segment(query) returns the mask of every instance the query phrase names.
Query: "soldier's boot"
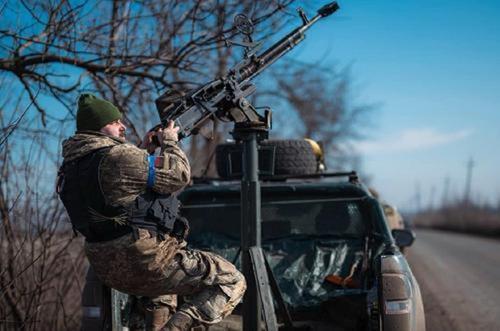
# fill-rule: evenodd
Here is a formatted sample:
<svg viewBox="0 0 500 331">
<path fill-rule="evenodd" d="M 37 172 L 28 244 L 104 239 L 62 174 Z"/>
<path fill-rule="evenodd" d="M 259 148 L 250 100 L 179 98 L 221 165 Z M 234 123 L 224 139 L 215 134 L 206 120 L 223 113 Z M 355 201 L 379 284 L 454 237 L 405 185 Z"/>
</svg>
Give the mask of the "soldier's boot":
<svg viewBox="0 0 500 331">
<path fill-rule="evenodd" d="M 161 331 L 168 321 L 171 315 L 169 307 L 163 306 L 158 307 L 149 307 L 145 309 L 145 325 L 147 331 Z"/>
<path fill-rule="evenodd" d="M 193 320 L 190 316 L 186 314 L 181 311 L 179 311 L 172 315 L 172 316 L 168 322 L 165 326 L 164 331 L 186 331 L 190 330 L 193 325 Z"/>
</svg>

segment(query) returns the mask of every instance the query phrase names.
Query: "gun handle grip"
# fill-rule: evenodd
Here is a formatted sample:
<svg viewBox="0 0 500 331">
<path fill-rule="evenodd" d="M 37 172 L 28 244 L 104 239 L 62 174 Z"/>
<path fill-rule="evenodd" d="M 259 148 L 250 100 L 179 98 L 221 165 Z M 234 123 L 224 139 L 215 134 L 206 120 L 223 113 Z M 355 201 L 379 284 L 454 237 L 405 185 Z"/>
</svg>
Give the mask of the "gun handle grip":
<svg viewBox="0 0 500 331">
<path fill-rule="evenodd" d="M 156 135 L 154 135 L 151 139 L 152 143 L 158 146 L 161 146 L 161 144 Z"/>
<path fill-rule="evenodd" d="M 151 138 L 151 142 L 158 146 L 159 148 L 161 145 L 161 144 L 156 135 L 153 135 Z M 155 132 L 159 129 L 163 127 L 162 124 L 158 124 L 149 130 L 149 132 Z"/>
</svg>

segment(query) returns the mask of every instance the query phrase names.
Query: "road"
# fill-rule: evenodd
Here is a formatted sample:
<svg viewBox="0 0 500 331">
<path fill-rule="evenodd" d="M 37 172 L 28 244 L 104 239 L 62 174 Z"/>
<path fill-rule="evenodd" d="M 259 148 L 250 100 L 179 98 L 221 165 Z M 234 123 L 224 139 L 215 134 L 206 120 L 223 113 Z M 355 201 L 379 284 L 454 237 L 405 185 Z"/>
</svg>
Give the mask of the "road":
<svg viewBox="0 0 500 331">
<path fill-rule="evenodd" d="M 493 239 L 454 233 L 425 230 L 418 230 L 415 244 L 408 250 L 408 258 L 415 276 L 421 287 L 426 315 L 427 330 L 500 330 L 500 239 Z"/>
</svg>

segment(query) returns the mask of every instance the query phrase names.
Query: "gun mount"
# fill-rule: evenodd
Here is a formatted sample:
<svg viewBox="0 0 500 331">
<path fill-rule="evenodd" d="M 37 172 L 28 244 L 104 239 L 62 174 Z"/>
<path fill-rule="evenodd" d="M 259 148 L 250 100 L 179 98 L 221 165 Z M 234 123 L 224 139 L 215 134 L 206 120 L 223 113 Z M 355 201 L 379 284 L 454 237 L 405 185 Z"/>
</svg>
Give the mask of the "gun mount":
<svg viewBox="0 0 500 331">
<path fill-rule="evenodd" d="M 247 40 L 243 42 L 230 41 L 226 44 L 236 44 L 246 48 L 244 59 L 231 68 L 224 77 L 218 78 L 184 94 L 176 91 L 168 91 L 156 100 L 156 106 L 163 126 L 170 121 L 174 121 L 179 128 L 179 140 L 196 133 L 207 120 L 214 117 L 224 121 L 231 121 L 235 123 L 260 123 L 260 125 L 268 128 L 270 123 L 270 113 L 262 115 L 257 112 L 255 108 L 246 98 L 256 91 L 256 86 L 250 81 L 305 39 L 305 31 L 322 18 L 329 16 L 339 8 L 337 2 L 333 2 L 320 8 L 312 19 L 308 19 L 303 11 L 299 9 L 299 14 L 302 20 L 302 24 L 260 54 L 256 54 L 261 43 L 254 43 L 251 37 L 253 30 L 253 25 L 250 19 L 240 14 L 235 17 L 236 29 L 245 35 Z"/>
</svg>

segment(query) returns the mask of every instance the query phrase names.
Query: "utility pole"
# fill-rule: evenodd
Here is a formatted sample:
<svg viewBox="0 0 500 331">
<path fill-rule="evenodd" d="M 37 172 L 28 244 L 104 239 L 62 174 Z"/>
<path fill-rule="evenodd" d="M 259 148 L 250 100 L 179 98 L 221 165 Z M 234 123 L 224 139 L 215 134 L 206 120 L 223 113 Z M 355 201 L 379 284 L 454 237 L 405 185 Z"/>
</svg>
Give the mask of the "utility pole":
<svg viewBox="0 0 500 331">
<path fill-rule="evenodd" d="M 417 180 L 415 188 L 416 190 L 415 197 L 416 209 L 416 213 L 420 213 L 421 211 L 421 206 L 422 208 L 421 201 L 421 193 L 420 184 Z"/>
<path fill-rule="evenodd" d="M 442 207 L 446 206 L 449 202 L 449 197 L 450 181 L 450 177 L 448 176 L 446 176 L 444 180 L 443 191 L 441 206 Z"/>
<path fill-rule="evenodd" d="M 428 203 L 428 207 L 429 211 L 432 211 L 434 209 L 435 205 L 434 203 L 436 190 L 436 186 L 434 184 L 431 188 L 429 201 Z"/>
<path fill-rule="evenodd" d="M 473 158 L 471 157 L 467 163 L 466 184 L 465 182 L 464 202 L 469 204 L 470 200 L 471 184 L 473 168 L 475 164 Z"/>
</svg>

